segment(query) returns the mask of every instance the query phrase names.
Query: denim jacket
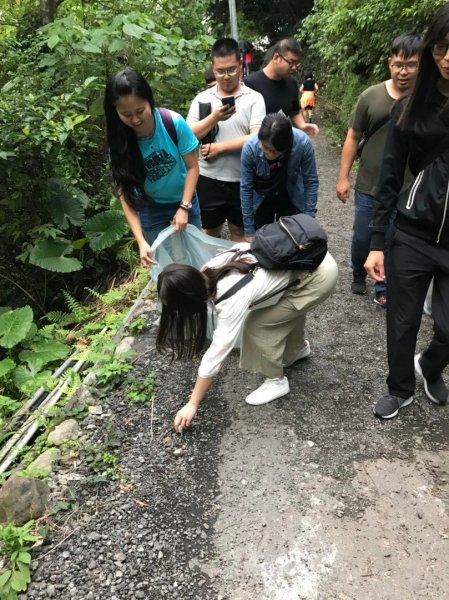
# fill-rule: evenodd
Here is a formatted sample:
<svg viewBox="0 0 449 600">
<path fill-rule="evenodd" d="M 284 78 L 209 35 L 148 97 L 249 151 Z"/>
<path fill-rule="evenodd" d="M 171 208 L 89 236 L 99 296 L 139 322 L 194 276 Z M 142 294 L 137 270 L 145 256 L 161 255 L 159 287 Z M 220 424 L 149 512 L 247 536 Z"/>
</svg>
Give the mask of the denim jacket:
<svg viewBox="0 0 449 600">
<path fill-rule="evenodd" d="M 308 136 L 300 130 L 293 128 L 294 141 L 288 164 L 287 189 L 292 204 L 297 207 L 299 212 L 315 216 L 316 210 L 318 187 L 318 179 L 313 146 Z M 269 179 L 269 165 L 259 145 L 258 135 L 254 134 L 244 144 L 241 157 L 241 172 L 240 195 L 243 218 L 244 231 L 246 236 L 253 236 L 255 232 L 254 217 L 263 200 L 263 196 L 254 190 L 254 174 Z"/>
</svg>

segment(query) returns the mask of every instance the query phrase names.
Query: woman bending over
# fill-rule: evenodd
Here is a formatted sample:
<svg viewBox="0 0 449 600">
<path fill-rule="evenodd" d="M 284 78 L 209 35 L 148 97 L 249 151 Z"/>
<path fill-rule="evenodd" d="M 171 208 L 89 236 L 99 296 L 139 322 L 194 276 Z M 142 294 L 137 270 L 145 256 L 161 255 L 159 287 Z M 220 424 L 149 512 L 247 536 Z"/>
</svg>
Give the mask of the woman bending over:
<svg viewBox="0 0 449 600">
<path fill-rule="evenodd" d="M 327 298 L 335 286 L 337 278 L 337 265 L 329 253 L 314 272 L 272 271 L 258 267 L 249 283 L 228 297 L 223 296 L 250 271 L 255 259 L 249 251 L 249 244 L 242 242 L 208 262 L 201 271 L 189 266 L 173 264 L 164 269 L 158 278 L 158 293 L 163 307 L 157 342 L 158 351 L 169 351 L 174 359 L 190 359 L 202 351 L 206 339 L 207 319 L 207 306 L 211 305 L 215 313 L 215 327 L 210 345 L 201 360 L 195 385 L 188 401 L 175 417 L 174 426 L 176 431 L 189 426 L 202 400 L 236 342 L 243 327 L 240 357 L 241 368 L 262 373 L 266 379 L 264 384 L 246 397 L 246 403 L 253 405 L 264 404 L 289 393 L 289 385 L 283 369 L 310 354 L 310 345 L 305 339 L 304 326 L 307 312 Z M 299 275 L 300 282 L 284 291 L 285 286 Z"/>
</svg>

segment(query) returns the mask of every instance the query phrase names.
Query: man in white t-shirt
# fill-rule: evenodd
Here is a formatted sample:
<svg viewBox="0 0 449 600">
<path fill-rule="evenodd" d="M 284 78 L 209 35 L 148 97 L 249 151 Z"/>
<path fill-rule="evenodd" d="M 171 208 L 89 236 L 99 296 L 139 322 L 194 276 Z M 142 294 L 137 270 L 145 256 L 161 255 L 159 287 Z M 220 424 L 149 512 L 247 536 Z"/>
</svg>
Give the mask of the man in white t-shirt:
<svg viewBox="0 0 449 600">
<path fill-rule="evenodd" d="M 257 132 L 265 115 L 265 105 L 262 95 L 244 85 L 241 81 L 242 72 L 238 44 L 233 38 L 221 38 L 211 47 L 212 67 L 217 83 L 195 97 L 190 107 L 187 120 L 197 138 L 202 142 L 200 160 L 200 175 L 197 186 L 203 228 L 208 235 L 220 237 L 223 224 L 227 221 L 232 241 L 242 241 L 244 236 L 242 215 L 240 201 L 240 160 L 241 150 L 249 135 Z"/>
</svg>

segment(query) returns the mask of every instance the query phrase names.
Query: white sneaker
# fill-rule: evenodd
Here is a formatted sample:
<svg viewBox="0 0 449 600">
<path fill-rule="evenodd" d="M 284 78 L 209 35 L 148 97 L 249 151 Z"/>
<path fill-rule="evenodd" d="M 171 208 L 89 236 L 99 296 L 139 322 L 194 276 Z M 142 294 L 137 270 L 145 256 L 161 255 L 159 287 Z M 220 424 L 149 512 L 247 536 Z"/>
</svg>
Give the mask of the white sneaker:
<svg viewBox="0 0 449 600">
<path fill-rule="evenodd" d="M 262 385 L 246 397 L 245 401 L 251 405 L 260 405 L 268 403 L 289 393 L 289 385 L 287 377 L 282 378 L 266 379 Z"/>
<path fill-rule="evenodd" d="M 283 365 L 285 367 L 289 367 L 299 360 L 303 359 L 307 357 L 311 354 L 311 350 L 309 341 L 305 340 L 303 345 L 296 355 L 293 360 L 288 363 Z"/>
</svg>

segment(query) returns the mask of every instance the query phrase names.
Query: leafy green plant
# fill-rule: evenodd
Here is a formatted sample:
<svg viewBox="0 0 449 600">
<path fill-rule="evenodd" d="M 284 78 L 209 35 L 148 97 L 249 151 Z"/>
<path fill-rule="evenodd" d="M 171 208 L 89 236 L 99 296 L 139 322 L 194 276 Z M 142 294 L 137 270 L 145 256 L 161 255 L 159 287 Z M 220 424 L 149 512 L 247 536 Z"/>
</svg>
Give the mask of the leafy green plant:
<svg viewBox="0 0 449 600">
<path fill-rule="evenodd" d="M 133 381 L 128 387 L 126 392 L 128 403 L 131 405 L 143 404 L 149 401 L 154 401 L 157 386 L 154 372 L 150 372 L 143 381 Z"/>
<path fill-rule="evenodd" d="M 46 416 L 51 419 L 56 419 L 60 421 L 70 418 L 74 418 L 81 419 L 87 416 L 87 410 L 85 405 L 81 404 L 77 404 L 69 409 L 66 406 L 56 405 L 46 410 Z"/>
<path fill-rule="evenodd" d="M 85 306 L 79 301 L 72 296 L 66 289 L 61 291 L 66 305 L 79 323 L 89 317 L 91 312 L 89 307 Z"/>
<path fill-rule="evenodd" d="M 108 478 L 113 480 L 117 480 L 121 479 L 121 474 L 120 469 L 118 465 L 118 460 L 117 456 L 109 452 L 103 452 L 101 455 L 101 462 L 104 466 L 104 472 Z"/>
<path fill-rule="evenodd" d="M 118 462 L 118 458 L 116 454 L 106 450 L 104 445 L 100 444 L 94 444 L 88 448 L 86 453 L 85 460 L 90 469 L 95 473 L 97 478 L 104 479 L 111 479 L 115 481 L 123 479 Z"/>
<path fill-rule="evenodd" d="M 39 539 L 31 533 L 35 521 L 30 521 L 20 527 L 16 526 L 11 523 L 5 526 L 0 525 L 0 555 L 4 556 L 7 562 L 6 568 L 0 576 L 0 595 L 3 600 L 16 600 L 18 596 L 18 592 L 24 592 L 31 580 L 29 563 L 31 563 L 30 544 L 35 542 Z"/>
<path fill-rule="evenodd" d="M 117 356 L 105 357 L 109 360 L 104 361 L 94 369 L 94 373 L 96 374 L 98 383 L 103 386 L 108 385 L 114 385 L 120 382 L 128 372 L 132 370 L 132 365 L 126 362 L 124 354 L 119 357 Z"/>
<path fill-rule="evenodd" d="M 131 335 L 134 336 L 146 330 L 148 326 L 146 319 L 141 315 L 132 320 L 130 324 L 128 325 L 128 329 Z"/>
<path fill-rule="evenodd" d="M 0 37 L 0 128 L 2 132 L 0 155 L 0 233 L 3 243 L 0 252 L 0 303 L 29 304 L 41 316 L 50 309 L 59 311 L 63 299 L 57 296 L 62 287 L 78 298 L 84 287 L 100 281 L 106 287 L 119 270 L 134 266 L 136 253 L 122 212 L 111 192 L 112 188 L 102 115 L 102 101 L 105 77 L 129 64 L 143 72 L 154 88 L 157 101 L 183 114 L 202 83 L 202 69 L 197 66 L 205 63 L 212 38 L 202 34 L 204 14 L 209 0 L 190 0 L 188 9 L 173 0 L 162 0 L 152 5 L 150 15 L 146 4 L 138 0 L 130 7 L 128 2 L 76 5 L 67 0 L 57 3 L 59 17 L 36 30 L 37 21 L 28 22 L 28 37 L 23 37 L 22 19 L 28 19 L 23 3 L 11 3 L 5 10 L 20 13 L 19 25 Z"/>
<path fill-rule="evenodd" d="M 61 446 L 61 450 L 63 453 L 71 451 L 79 451 L 82 445 L 81 441 L 78 437 L 74 437 L 64 441 Z"/>
<path fill-rule="evenodd" d="M 38 479 L 47 479 L 49 476 L 49 470 L 46 468 L 42 468 L 29 465 L 23 470 L 18 472 L 17 475 L 23 477 L 30 477 Z"/>
<path fill-rule="evenodd" d="M 0 429 L 5 421 L 5 419 L 12 414 L 20 407 L 22 403 L 8 396 L 0 395 Z"/>
<path fill-rule="evenodd" d="M 123 479 L 118 461 L 117 451 L 121 444 L 119 435 L 113 424 L 113 419 L 109 419 L 105 429 L 105 437 L 103 443 L 90 445 L 84 449 L 84 454 L 85 460 L 91 470 L 96 474 L 95 477 L 102 480 L 106 479 L 121 480 Z"/>
<path fill-rule="evenodd" d="M 79 502 L 77 498 L 76 491 L 72 488 L 67 488 L 65 497 L 60 499 L 53 505 L 51 507 L 49 511 L 50 515 L 56 515 L 62 512 L 71 511 L 76 513 L 79 509 Z"/>
<path fill-rule="evenodd" d="M 11 348 L 16 345 L 26 337 L 33 323 L 33 313 L 29 305 L 15 310 L 7 310 L 0 315 L 0 345 L 6 348 Z"/>
<path fill-rule="evenodd" d="M 15 410 L 12 397 L 17 395 L 17 390 L 24 394 L 31 393 L 39 387 L 51 383 L 51 371 L 48 366 L 65 358 L 70 351 L 69 346 L 55 339 L 47 339 L 46 333 L 38 329 L 34 322 L 33 310 L 28 306 L 16 309 L 3 311 L 0 315 L 0 347 L 5 349 L 6 357 L 0 360 L 0 385 L 3 385 L 3 390 L 9 392 L 0 396 L 0 416 L 4 417 Z"/>
</svg>

